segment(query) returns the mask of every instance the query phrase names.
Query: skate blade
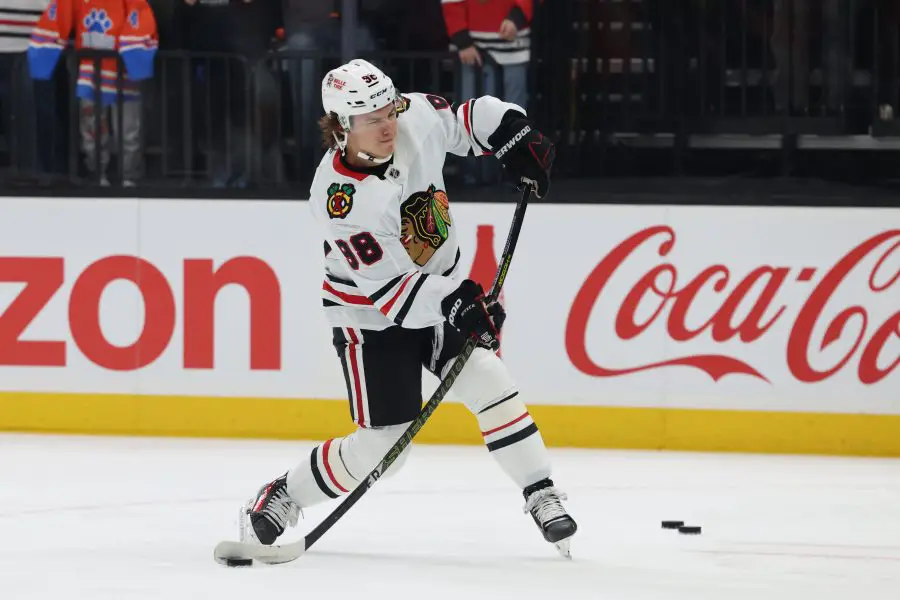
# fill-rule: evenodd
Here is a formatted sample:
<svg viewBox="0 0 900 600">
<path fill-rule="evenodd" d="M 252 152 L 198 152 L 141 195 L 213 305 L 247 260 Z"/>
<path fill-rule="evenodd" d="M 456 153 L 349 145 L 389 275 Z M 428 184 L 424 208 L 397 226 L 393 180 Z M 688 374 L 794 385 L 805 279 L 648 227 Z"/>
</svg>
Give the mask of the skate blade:
<svg viewBox="0 0 900 600">
<path fill-rule="evenodd" d="M 571 560 L 572 556 L 571 557 L 570 544 L 571 538 L 567 538 L 557 542 L 554 544 L 557 550 L 563 557 Z"/>
<path fill-rule="evenodd" d="M 226 541 L 220 542 L 214 550 L 214 559 L 221 564 L 227 564 L 229 560 L 242 560 L 251 559 L 256 562 L 272 565 L 281 564 L 295 560 L 306 552 L 305 541 L 301 540 L 297 542 L 280 545 L 267 546 L 253 543 Z"/>
</svg>

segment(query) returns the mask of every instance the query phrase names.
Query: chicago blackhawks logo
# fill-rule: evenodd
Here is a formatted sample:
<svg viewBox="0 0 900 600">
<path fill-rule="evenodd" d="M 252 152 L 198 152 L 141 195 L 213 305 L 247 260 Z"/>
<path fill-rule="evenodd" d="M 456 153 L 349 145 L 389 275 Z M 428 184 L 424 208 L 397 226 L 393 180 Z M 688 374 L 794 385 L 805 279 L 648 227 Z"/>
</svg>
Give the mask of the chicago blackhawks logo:
<svg viewBox="0 0 900 600">
<path fill-rule="evenodd" d="M 401 206 L 401 241 L 410 257 L 418 266 L 424 266 L 447 239 L 451 223 L 448 198 L 445 192 L 437 189 L 432 183 L 428 190 L 412 194 Z"/>
<path fill-rule="evenodd" d="M 397 105 L 396 111 L 398 115 L 408 110 L 411 102 L 410 99 L 405 96 L 401 96 L 400 100 Z"/>
<path fill-rule="evenodd" d="M 328 197 L 327 204 L 327 211 L 330 217 L 343 219 L 348 215 L 352 207 L 353 199 L 353 195 L 355 191 L 353 184 L 344 184 L 332 183 L 327 190 Z"/>
</svg>

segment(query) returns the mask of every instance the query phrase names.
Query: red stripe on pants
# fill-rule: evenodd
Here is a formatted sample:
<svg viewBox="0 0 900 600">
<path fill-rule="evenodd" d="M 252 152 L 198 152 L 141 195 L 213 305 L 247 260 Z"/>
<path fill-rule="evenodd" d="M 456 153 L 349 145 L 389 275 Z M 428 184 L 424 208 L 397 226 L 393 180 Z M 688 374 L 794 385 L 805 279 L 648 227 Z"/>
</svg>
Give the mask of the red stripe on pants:
<svg viewBox="0 0 900 600">
<path fill-rule="evenodd" d="M 357 345 L 359 345 L 359 339 L 353 329 L 347 327 L 347 331 L 350 338 L 351 342 L 348 346 L 348 352 L 349 354 L 356 398 L 357 414 L 357 424 L 362 427 L 366 426 L 364 416 L 360 372 L 355 350 Z"/>
</svg>

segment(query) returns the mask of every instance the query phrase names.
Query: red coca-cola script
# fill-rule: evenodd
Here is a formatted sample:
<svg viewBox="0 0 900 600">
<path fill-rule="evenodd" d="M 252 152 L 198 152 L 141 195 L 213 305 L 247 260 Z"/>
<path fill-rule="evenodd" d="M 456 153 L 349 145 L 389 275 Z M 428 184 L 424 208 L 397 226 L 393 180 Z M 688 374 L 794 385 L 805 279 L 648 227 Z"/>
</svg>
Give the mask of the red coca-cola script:
<svg viewBox="0 0 900 600">
<path fill-rule="evenodd" d="M 674 342 L 687 342 L 705 334 L 718 343 L 738 339 L 744 344 L 757 343 L 771 333 L 772 327 L 797 309 L 786 341 L 780 340 L 788 370 L 799 381 L 810 383 L 822 381 L 843 370 L 855 356 L 858 379 L 865 384 L 874 384 L 888 376 L 900 363 L 896 342 L 900 337 L 900 309 L 881 323 L 873 322 L 864 303 L 888 292 L 900 278 L 900 271 L 888 273 L 886 263 L 900 247 L 900 230 L 890 230 L 873 235 L 845 253 L 825 274 L 798 307 L 772 305 L 780 289 L 789 281 L 810 282 L 817 268 L 760 265 L 731 286 L 733 271 L 725 264 L 712 264 L 683 284 L 676 264 L 663 261 L 638 278 L 619 305 L 610 339 L 630 340 L 639 337 L 655 320 L 665 318 L 666 333 Z M 572 364 L 585 374 L 601 377 L 620 376 L 668 366 L 686 366 L 702 370 L 716 382 L 728 374 L 741 374 L 769 381 L 766 375 L 738 356 L 724 353 L 687 354 L 660 361 L 618 368 L 599 365 L 589 355 L 587 349 L 587 326 L 595 306 L 610 279 L 643 244 L 654 244 L 661 260 L 670 254 L 676 243 L 676 232 L 669 226 L 659 225 L 642 230 L 626 239 L 601 260 L 587 278 L 573 302 L 566 328 L 566 348 Z M 853 296 L 859 303 L 844 307 L 831 318 L 818 345 L 813 339 L 813 333 L 832 297 L 849 276 L 867 258 L 872 265 L 867 275 L 867 289 Z M 701 290 L 713 290 L 722 301 L 716 310 L 707 315 L 701 325 L 689 329 L 685 318 Z M 828 368 L 818 369 L 811 365 L 811 355 L 846 337 L 853 340 L 852 347 Z M 650 317 L 639 322 L 636 312 L 642 302 L 652 302 L 655 308 Z M 754 301 L 751 310 L 736 324 L 736 310 L 745 300 Z M 881 296 L 882 301 L 900 297 L 898 285 L 889 296 Z M 747 294 L 753 289 L 762 287 L 755 301 Z M 894 351 L 887 345 L 892 339 Z"/>
</svg>

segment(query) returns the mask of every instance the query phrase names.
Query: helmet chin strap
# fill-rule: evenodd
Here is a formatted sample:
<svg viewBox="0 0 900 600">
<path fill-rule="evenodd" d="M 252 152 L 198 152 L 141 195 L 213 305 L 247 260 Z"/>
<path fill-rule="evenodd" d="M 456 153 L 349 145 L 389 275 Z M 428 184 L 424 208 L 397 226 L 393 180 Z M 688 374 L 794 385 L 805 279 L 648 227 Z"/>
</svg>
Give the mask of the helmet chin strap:
<svg viewBox="0 0 900 600">
<path fill-rule="evenodd" d="M 392 159 L 393 153 L 384 158 L 378 158 L 372 155 L 362 151 L 358 151 L 357 156 L 365 160 L 372 162 L 376 164 L 383 164 Z"/>
</svg>

